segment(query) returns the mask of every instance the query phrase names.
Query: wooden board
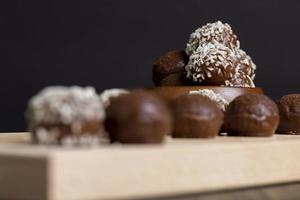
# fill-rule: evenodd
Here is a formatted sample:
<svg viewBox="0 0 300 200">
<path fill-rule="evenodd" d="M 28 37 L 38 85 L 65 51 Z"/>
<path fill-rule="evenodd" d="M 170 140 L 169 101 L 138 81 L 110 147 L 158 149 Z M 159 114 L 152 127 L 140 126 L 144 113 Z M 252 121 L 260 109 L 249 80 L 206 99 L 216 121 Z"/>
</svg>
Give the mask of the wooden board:
<svg viewBox="0 0 300 200">
<path fill-rule="evenodd" d="M 21 132 L 17 133 L 0 133 L 0 144 L 5 143 L 3 144 L 11 143 L 15 144 L 16 143 L 29 143 L 31 138 L 29 133 L 24 132 Z"/>
<path fill-rule="evenodd" d="M 35 146 L 28 144 L 29 138 L 27 133 L 21 134 L 0 134 L 0 199 L 48 199 L 52 200 L 67 199 L 122 199 L 163 196 L 242 187 L 246 187 L 300 181 L 300 140 L 300 136 L 293 136 L 277 135 L 271 138 L 255 138 L 221 137 L 214 139 L 204 139 L 200 140 L 190 139 L 170 139 L 163 145 L 113 145 L 90 149 L 78 149 Z"/>
</svg>

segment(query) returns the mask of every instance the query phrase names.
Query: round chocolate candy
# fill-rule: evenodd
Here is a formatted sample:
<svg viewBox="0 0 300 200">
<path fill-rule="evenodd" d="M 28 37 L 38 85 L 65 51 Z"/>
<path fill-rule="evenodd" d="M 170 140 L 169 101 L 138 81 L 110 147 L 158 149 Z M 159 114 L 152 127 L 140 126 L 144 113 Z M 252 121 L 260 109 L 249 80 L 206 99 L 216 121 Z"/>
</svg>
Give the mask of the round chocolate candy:
<svg viewBox="0 0 300 200">
<path fill-rule="evenodd" d="M 278 100 L 277 103 L 279 110 L 280 117 L 280 121 L 279 126 L 277 130 L 277 133 L 288 134 L 300 134 L 300 94 L 287 94 L 289 95 L 285 95 Z"/>
<path fill-rule="evenodd" d="M 157 59 L 153 65 L 152 72 L 152 79 L 155 85 L 158 86 L 167 86 L 184 85 L 185 77 L 185 72 L 184 68 L 188 61 L 188 57 L 184 51 L 171 51 L 166 53 L 159 58 Z"/>
<path fill-rule="evenodd" d="M 168 108 L 166 104 L 160 99 L 156 96 L 148 92 L 142 91 L 135 91 L 113 98 L 110 103 L 106 110 L 106 114 L 105 127 L 109 135 L 111 142 L 132 143 L 162 143 L 166 135 L 170 133 L 171 129 L 171 116 Z"/>
<path fill-rule="evenodd" d="M 236 136 L 261 136 L 263 137 L 272 136 L 276 129 L 279 123 L 279 116 L 278 109 L 275 103 L 271 99 L 264 95 L 258 94 L 246 94 L 238 97 L 233 100 L 226 109 L 224 121 L 224 129 L 229 135 Z"/>
<path fill-rule="evenodd" d="M 197 94 L 186 94 L 181 96 L 170 102 L 170 106 L 173 113 L 173 118 L 174 119 L 172 136 L 176 138 L 211 138 L 217 136 L 223 122 L 223 113 L 212 100 L 205 96 Z"/>
</svg>

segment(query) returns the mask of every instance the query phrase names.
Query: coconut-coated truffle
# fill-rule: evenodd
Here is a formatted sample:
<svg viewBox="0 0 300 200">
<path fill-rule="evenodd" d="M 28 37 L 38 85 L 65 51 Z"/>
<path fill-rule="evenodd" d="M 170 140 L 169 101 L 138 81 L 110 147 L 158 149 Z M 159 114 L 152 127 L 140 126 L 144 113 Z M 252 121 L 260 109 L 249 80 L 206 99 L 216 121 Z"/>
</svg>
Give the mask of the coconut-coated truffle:
<svg viewBox="0 0 300 200">
<path fill-rule="evenodd" d="M 186 52 L 189 56 L 195 52 L 199 47 L 211 42 L 217 42 L 231 49 L 235 49 L 240 47 L 240 44 L 230 25 L 226 23 L 222 23 L 221 21 L 218 21 L 214 23 L 209 23 L 197 29 L 191 34 L 188 42 L 186 48 Z"/>
<path fill-rule="evenodd" d="M 280 123 L 277 131 L 278 133 L 289 134 L 300 134 L 300 94 L 289 94 L 281 97 L 277 102 L 278 107 L 279 109 L 280 119 Z"/>
<path fill-rule="evenodd" d="M 200 47 L 191 55 L 188 63 L 185 68 L 187 78 L 199 83 L 199 85 L 223 86 L 236 87 L 254 87 L 254 84 L 250 76 L 243 71 L 247 71 L 246 66 L 241 64 L 241 61 L 237 57 L 233 50 L 219 43 L 209 43 Z"/>
<path fill-rule="evenodd" d="M 217 136 L 223 122 L 223 113 L 212 100 L 205 96 L 196 94 L 185 94 L 177 98 L 170 102 L 170 106 L 173 114 L 173 130 L 172 135 L 176 138 L 211 138 Z"/>
<path fill-rule="evenodd" d="M 272 136 L 278 126 L 279 122 L 279 116 L 278 109 L 275 103 L 268 97 L 264 95 L 258 94 L 246 94 L 238 97 L 233 100 L 226 109 L 224 121 L 224 130 L 227 131 L 228 135 L 237 136 L 261 136 L 263 137 Z"/>
<path fill-rule="evenodd" d="M 166 135 L 170 133 L 171 129 L 171 115 L 169 110 L 167 106 L 161 99 L 154 95 L 148 92 L 142 91 L 132 91 L 134 92 L 127 93 L 112 99 L 110 105 L 107 107 L 106 112 L 105 128 L 109 135 L 111 142 L 132 143 L 162 143 Z"/>
<path fill-rule="evenodd" d="M 214 23 L 209 23 L 199 28 L 191 34 L 186 47 L 186 52 L 189 57 L 189 61 L 185 68 L 187 79 L 191 80 L 199 85 L 223 86 L 232 87 L 255 87 L 253 80 L 255 76 L 255 72 L 256 66 L 249 55 L 240 48 L 240 44 L 236 36 L 232 30 L 229 24 L 218 21 Z"/>
<path fill-rule="evenodd" d="M 38 143 L 47 144 L 79 145 L 89 145 L 99 143 L 99 138 L 103 131 L 103 127 L 102 123 L 104 118 L 104 112 L 103 108 L 93 87 L 85 87 L 85 88 L 77 86 L 68 87 L 60 86 L 54 86 L 52 87 L 47 87 L 30 99 L 26 114 L 29 130 L 33 136 L 34 142 Z"/>
<path fill-rule="evenodd" d="M 184 51 L 171 51 L 164 54 L 157 59 L 153 65 L 152 72 L 152 79 L 155 85 L 158 86 L 167 86 L 178 85 L 182 85 L 184 84 L 185 76 L 185 72 L 184 68 L 188 61 L 188 57 Z"/>
</svg>

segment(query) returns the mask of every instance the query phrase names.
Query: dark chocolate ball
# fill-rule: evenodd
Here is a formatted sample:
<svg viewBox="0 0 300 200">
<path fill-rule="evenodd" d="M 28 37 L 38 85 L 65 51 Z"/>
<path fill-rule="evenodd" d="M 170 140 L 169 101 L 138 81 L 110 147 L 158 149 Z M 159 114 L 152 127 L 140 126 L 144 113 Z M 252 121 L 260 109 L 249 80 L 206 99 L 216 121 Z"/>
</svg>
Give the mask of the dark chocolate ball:
<svg viewBox="0 0 300 200">
<path fill-rule="evenodd" d="M 229 105 L 225 113 L 224 124 L 224 128 L 228 135 L 237 136 L 272 136 L 276 129 L 279 123 L 279 118 L 278 109 L 275 103 L 271 99 L 264 95 L 258 94 L 246 94 L 238 97 L 233 100 Z"/>
<path fill-rule="evenodd" d="M 160 99 L 156 96 L 150 93 L 142 91 L 135 91 L 130 93 L 122 95 L 112 99 L 109 105 L 106 110 L 106 114 L 105 127 L 109 135 L 111 142 L 132 143 L 162 143 L 166 135 L 170 133 L 171 127 L 172 122 L 170 112 L 166 104 Z"/>
<path fill-rule="evenodd" d="M 185 72 L 184 68 L 188 61 L 188 57 L 184 51 L 171 51 L 166 53 L 157 59 L 153 65 L 152 72 L 152 77 L 153 81 L 156 86 L 173 85 L 182 85 L 185 78 L 184 73 Z M 165 79 L 169 79 L 168 80 L 172 79 L 172 81 L 168 81 Z M 176 79 L 174 79 L 174 76 L 176 76 Z"/>
<path fill-rule="evenodd" d="M 281 97 L 280 99 L 277 103 L 279 110 L 280 118 L 280 122 L 279 126 L 277 130 L 278 133 L 295 134 L 300 134 L 300 94 L 291 94 Z"/>
<path fill-rule="evenodd" d="M 173 129 L 172 136 L 178 138 L 209 138 L 217 136 L 223 122 L 223 113 L 212 100 L 211 101 L 208 97 L 196 94 L 187 94 L 181 96 L 170 102 L 170 106 L 173 113 Z"/>
</svg>

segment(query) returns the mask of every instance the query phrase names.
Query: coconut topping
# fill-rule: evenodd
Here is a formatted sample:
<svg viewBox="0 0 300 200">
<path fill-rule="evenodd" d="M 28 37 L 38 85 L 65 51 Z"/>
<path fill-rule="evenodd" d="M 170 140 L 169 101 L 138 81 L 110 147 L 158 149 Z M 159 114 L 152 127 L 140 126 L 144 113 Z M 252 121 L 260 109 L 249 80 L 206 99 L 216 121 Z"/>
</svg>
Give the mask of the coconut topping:
<svg viewBox="0 0 300 200">
<path fill-rule="evenodd" d="M 193 90 L 188 93 L 193 94 L 197 94 L 209 97 L 210 99 L 216 103 L 219 108 L 223 111 L 225 111 L 225 110 L 229 103 L 227 100 L 225 100 L 223 96 L 214 92 L 213 90 L 207 89 L 201 89 L 199 90 Z"/>
<path fill-rule="evenodd" d="M 221 21 L 218 21 L 214 23 L 209 23 L 197 29 L 191 34 L 188 42 L 186 48 L 186 54 L 191 55 L 198 47 L 210 42 L 218 42 L 233 49 L 241 47 L 240 46 L 240 45 L 236 35 L 234 34 L 230 25 L 226 23 L 222 23 Z"/>
<path fill-rule="evenodd" d="M 29 103 L 29 109 L 27 113 L 30 123 L 37 124 L 63 124 L 70 125 L 75 122 L 88 121 L 102 121 L 104 117 L 104 111 L 102 105 L 99 101 L 98 97 L 93 87 L 85 87 L 85 88 L 77 86 L 68 87 L 58 86 L 52 86 L 44 89 L 31 99 Z"/>
</svg>

